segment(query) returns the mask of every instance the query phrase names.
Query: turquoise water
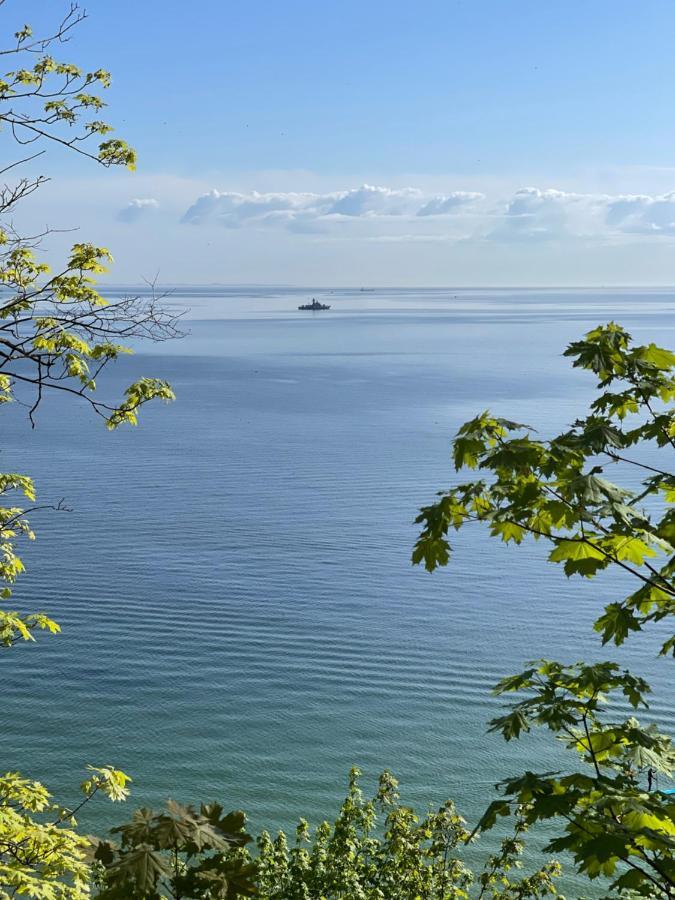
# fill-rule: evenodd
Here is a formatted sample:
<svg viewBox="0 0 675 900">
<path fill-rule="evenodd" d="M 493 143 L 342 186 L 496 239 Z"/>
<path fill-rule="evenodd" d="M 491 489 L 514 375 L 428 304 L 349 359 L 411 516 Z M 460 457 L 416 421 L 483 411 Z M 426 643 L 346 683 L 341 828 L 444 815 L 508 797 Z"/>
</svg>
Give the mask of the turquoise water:
<svg viewBox="0 0 675 900">
<path fill-rule="evenodd" d="M 493 782 L 527 767 L 545 769 L 562 764 L 555 742 L 535 736 L 508 746 L 485 730 L 499 706 L 489 695 L 492 684 L 536 655 L 568 660 L 607 657 L 589 627 L 603 604 L 629 587 L 619 578 L 597 582 L 567 581 L 560 570 L 543 565 L 540 548 L 502 547 L 478 530 L 461 534 L 451 567 L 432 576 L 409 565 L 416 509 L 453 480 L 448 449 L 457 425 L 484 407 L 554 431 L 574 419 L 593 392 L 592 380 L 560 358 L 565 344 L 598 322 L 617 318 L 639 338 L 675 346 L 675 294 L 663 292 L 359 291 L 176 288 L 168 302 L 190 308 L 183 341 L 146 347 L 111 373 L 106 388 L 115 393 L 140 373 L 168 378 L 177 390 L 177 403 L 147 410 L 141 427 L 110 433 L 72 402 L 44 404 L 33 432 L 21 407 L 3 413 L 2 469 L 34 473 L 43 503 L 65 498 L 73 512 L 34 515 L 38 540 L 25 554 L 29 571 L 16 590 L 19 602 L 49 610 L 63 624 L 63 635 L 16 651 L 3 660 L 3 724 L 0 741 L 2 766 L 38 774 L 71 801 L 85 762 L 113 763 L 134 775 L 134 803 L 157 804 L 170 795 L 184 800 L 213 798 L 248 811 L 253 828 L 291 826 L 300 814 L 316 820 L 335 811 L 350 765 L 359 764 L 371 785 L 382 767 L 398 774 L 407 801 L 425 806 L 451 795 L 470 821 L 490 802 Z M 657 635 L 642 635 L 617 656 L 650 677 L 655 689 L 654 714 L 672 726 L 674 709 L 669 663 L 656 661 Z M 295 307 L 313 295 L 333 305 L 329 313 L 299 313 Z M 90 826 L 111 820 L 107 806 L 90 814 Z"/>
</svg>

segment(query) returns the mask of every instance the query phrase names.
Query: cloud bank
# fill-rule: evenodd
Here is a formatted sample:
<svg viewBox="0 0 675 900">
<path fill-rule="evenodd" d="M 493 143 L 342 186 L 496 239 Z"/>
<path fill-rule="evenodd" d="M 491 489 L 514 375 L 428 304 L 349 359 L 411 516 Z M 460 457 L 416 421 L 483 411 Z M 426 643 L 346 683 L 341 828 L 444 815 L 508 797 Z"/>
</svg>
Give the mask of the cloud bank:
<svg viewBox="0 0 675 900">
<path fill-rule="evenodd" d="M 616 195 L 566 192 L 553 188 L 524 187 L 503 198 L 491 197 L 479 192 L 458 190 L 443 194 L 430 194 L 413 187 L 395 188 L 365 184 L 356 188 L 328 193 L 296 192 L 241 192 L 212 190 L 199 196 L 182 215 L 181 222 L 195 226 L 221 226 L 229 228 L 279 228 L 294 232 L 346 238 L 393 241 L 417 241 L 468 240 L 514 242 L 549 242 L 570 239 L 615 240 L 623 236 L 675 235 L 675 192 L 658 195 Z M 131 221 L 141 210 L 128 208 L 124 211 Z"/>
<path fill-rule="evenodd" d="M 451 215 L 486 198 L 481 193 L 457 191 L 449 195 L 430 196 L 415 188 L 396 189 L 365 184 L 357 188 L 331 193 L 244 193 L 213 190 L 197 198 L 182 217 L 182 222 L 197 225 L 216 223 L 229 227 L 280 225 L 294 229 L 294 226 L 329 225 L 344 219 L 385 219 L 395 217 L 436 216 Z"/>
</svg>

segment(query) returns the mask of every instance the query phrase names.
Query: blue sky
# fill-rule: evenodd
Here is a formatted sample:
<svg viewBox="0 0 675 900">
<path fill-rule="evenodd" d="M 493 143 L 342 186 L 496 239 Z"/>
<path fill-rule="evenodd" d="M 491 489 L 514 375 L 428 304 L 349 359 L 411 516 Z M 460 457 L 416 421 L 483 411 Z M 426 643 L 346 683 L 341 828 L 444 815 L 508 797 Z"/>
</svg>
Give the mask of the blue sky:
<svg viewBox="0 0 675 900">
<path fill-rule="evenodd" d="M 675 136 L 672 99 L 675 94 L 675 3 L 656 0 L 541 3 L 513 0 L 310 2 L 295 0 L 180 3 L 169 0 L 89 0 L 89 17 L 65 49 L 85 66 L 104 66 L 113 72 L 109 117 L 141 153 L 138 174 L 103 173 L 73 160 L 51 159 L 55 182 L 32 202 L 32 216 L 62 225 L 81 224 L 87 235 L 114 248 L 119 279 L 132 281 L 157 270 L 166 281 L 409 284 L 665 284 L 675 280 Z M 46 21 L 59 5 L 11 0 L 1 14 Z"/>
</svg>

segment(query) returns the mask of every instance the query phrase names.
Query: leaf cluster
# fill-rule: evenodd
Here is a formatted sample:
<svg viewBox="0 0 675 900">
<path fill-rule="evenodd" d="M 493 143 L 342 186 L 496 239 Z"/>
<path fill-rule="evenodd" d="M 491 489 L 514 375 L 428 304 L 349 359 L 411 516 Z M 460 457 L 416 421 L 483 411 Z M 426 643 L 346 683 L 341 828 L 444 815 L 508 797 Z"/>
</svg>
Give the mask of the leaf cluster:
<svg viewBox="0 0 675 900">
<path fill-rule="evenodd" d="M 96 281 L 112 258 L 107 250 L 86 242 L 74 242 L 68 259 L 54 270 L 37 255 L 49 230 L 37 235 L 18 234 L 10 218 L 20 203 L 49 179 L 39 174 L 0 184 L 0 405 L 28 401 L 31 422 L 45 394 L 58 391 L 82 399 L 112 427 L 136 422 L 139 408 L 150 400 L 174 398 L 168 383 L 145 377 L 129 387 L 120 402 L 103 402 L 95 398 L 96 381 L 107 365 L 129 350 L 127 342 L 137 338 L 164 339 L 176 335 L 175 317 L 164 314 L 154 293 L 148 301 L 126 296 L 109 304 L 98 291 Z M 49 48 L 62 45 L 85 15 L 75 2 L 53 32 L 37 37 L 29 25 L 20 26 L 0 56 L 13 62 L 12 68 L 0 77 L 0 135 L 19 148 L 13 162 L 7 145 L 0 177 L 44 156 L 47 148 L 63 147 L 107 166 L 135 166 L 135 153 L 123 140 L 106 137 L 112 129 L 99 115 L 105 104 L 99 92 L 110 86 L 110 75 L 101 69 L 85 73 L 74 64 L 55 59 Z M 80 900 L 91 895 L 90 841 L 77 831 L 76 813 L 99 792 L 118 802 L 127 798 L 129 776 L 110 766 L 91 768 L 82 788 L 85 797 L 72 809 L 57 807 L 43 785 L 12 772 L 0 777 L 0 899 L 23 896 L 44 900 Z M 35 538 L 27 516 L 39 509 L 66 509 L 62 505 L 36 507 L 35 487 L 28 475 L 0 472 L 0 647 L 7 648 L 21 641 L 34 641 L 37 631 L 59 632 L 59 625 L 43 612 L 20 612 L 7 608 L 15 582 L 25 569 L 16 543 Z M 89 147 L 99 137 L 98 150 Z"/>
<path fill-rule="evenodd" d="M 661 459 L 675 448 L 675 354 L 652 343 L 638 346 L 621 326 L 611 323 L 594 329 L 564 351 L 575 366 L 594 373 L 599 391 L 587 414 L 553 439 L 542 439 L 533 428 L 483 412 L 460 427 L 453 446 L 454 468 L 478 470 L 482 477 L 453 486 L 417 516 L 422 529 L 412 559 L 431 571 L 450 562 L 449 531 L 474 522 L 484 523 L 493 537 L 518 545 L 529 537 L 549 544 L 548 561 L 562 566 L 567 576 L 593 577 L 615 568 L 631 575 L 638 587 L 624 599 L 608 604 L 594 626 L 605 642 L 623 643 L 629 634 L 675 614 L 675 477 Z M 519 815 L 529 826 L 545 820 L 562 823 L 563 832 L 548 843 L 549 852 L 570 852 L 579 872 L 591 878 L 610 877 L 612 896 L 675 897 L 675 794 L 651 789 L 656 778 L 671 778 L 675 759 L 670 737 L 653 726 L 643 727 L 633 715 L 607 720 L 605 705 L 611 694 L 632 711 L 646 707 L 650 687 L 640 678 L 610 662 L 564 664 L 542 660 L 498 683 L 496 694 L 518 694 L 506 713 L 492 721 L 491 728 L 510 742 L 537 726 L 550 730 L 576 758 L 574 769 L 564 773 L 527 773 L 502 784 L 502 797 L 491 804 L 477 828 L 490 829 L 503 816 Z M 628 488 L 606 477 L 610 467 L 641 482 L 638 490 Z M 671 637 L 661 646 L 664 657 L 675 652 L 675 638 Z"/>
<path fill-rule="evenodd" d="M 208 900 L 228 900 L 232 898 L 250 896 L 256 893 L 253 878 L 255 867 L 240 850 L 252 839 L 245 831 L 245 815 L 241 812 L 226 813 L 217 803 L 202 804 L 199 810 L 169 800 L 165 811 L 157 813 L 143 807 L 135 812 L 130 823 L 112 829 L 113 834 L 119 835 L 119 842 L 98 841 L 93 857 L 98 864 L 99 897 L 103 900 L 114 900 L 131 897 L 141 900 L 158 900 L 162 898 L 204 898 Z"/>
<path fill-rule="evenodd" d="M 622 601 L 609 604 L 595 625 L 604 642 L 622 643 L 629 634 L 675 613 L 675 475 L 651 459 L 675 448 L 675 407 L 669 405 L 675 396 L 675 354 L 654 345 L 634 345 L 629 334 L 613 322 L 594 329 L 564 352 L 576 366 L 591 370 L 597 377 L 600 394 L 592 403 L 589 414 L 552 439 L 541 439 L 532 428 L 483 412 L 460 428 L 453 447 L 455 469 L 478 469 L 485 477 L 453 486 L 434 503 L 422 509 L 415 521 L 423 527 L 413 552 L 413 563 L 422 563 L 430 571 L 449 562 L 451 549 L 447 533 L 471 522 L 485 522 L 492 536 L 520 545 L 527 536 L 550 544 L 549 561 L 563 566 L 566 575 L 591 578 L 608 569 L 619 569 L 635 577 L 638 588 Z M 641 474 L 641 488 L 635 492 L 608 479 L 609 468 Z M 663 644 L 663 654 L 675 652 L 675 638 L 670 638 Z M 650 464 L 639 458 L 650 449 Z"/>
<path fill-rule="evenodd" d="M 86 17 L 85 12 L 75 2 L 52 33 L 37 36 L 29 24 L 24 24 L 15 32 L 12 44 L 0 52 L 0 57 L 11 58 L 15 66 L 0 77 L 0 128 L 9 131 L 19 145 L 34 145 L 44 141 L 62 145 L 90 157 L 105 166 L 121 165 L 135 169 L 136 153 L 122 139 L 107 139 L 99 143 L 97 152 L 85 148 L 89 139 L 108 135 L 114 128 L 97 116 L 106 105 L 101 95 L 111 84 L 111 75 L 104 68 L 86 72 L 74 63 L 56 59 L 51 52 L 52 47 L 63 45 L 68 38 L 68 33 Z"/>
<path fill-rule="evenodd" d="M 604 708 L 612 694 L 619 694 L 623 702 L 635 709 L 646 706 L 647 683 L 612 663 L 564 665 L 542 659 L 517 675 L 502 680 L 496 687 L 496 694 L 515 693 L 524 697 L 513 704 L 508 713 L 493 720 L 490 727 L 510 741 L 537 725 L 552 731 L 586 765 L 582 771 L 569 773 L 536 773 L 529 771 L 502 784 L 503 797 L 491 804 L 479 823 L 478 829 L 491 829 L 500 817 L 518 813 L 529 826 L 544 820 L 559 820 L 563 825 L 563 834 L 548 841 L 547 851 L 571 853 L 579 871 L 592 879 L 602 876 L 611 878 L 612 897 L 631 892 L 636 896 L 671 896 L 675 883 L 675 796 L 645 786 L 645 772 L 671 778 L 675 764 L 675 751 L 669 736 L 660 733 L 655 726 L 642 727 L 632 715 L 622 720 L 605 721 Z"/>
<path fill-rule="evenodd" d="M 397 781 L 388 771 L 381 774 L 375 797 L 365 799 L 359 785 L 360 771 L 354 767 L 350 773 L 348 793 L 333 824 L 324 821 L 312 834 L 305 819 L 300 820 L 293 843 L 282 831 L 274 839 L 265 831 L 258 837 L 257 880 L 260 896 L 270 900 L 296 900 L 350 898 L 357 900 L 409 900 L 414 897 L 429 900 L 456 900 L 472 896 L 484 898 L 531 898 L 557 895 L 555 881 L 559 873 L 559 864 L 551 862 L 529 875 L 520 870 L 525 822 L 518 822 L 514 835 L 503 841 L 498 852 L 489 858 L 484 869 L 476 875 L 463 859 L 463 849 L 470 836 L 464 821 L 449 800 L 436 811 L 421 815 L 400 802 Z"/>
<path fill-rule="evenodd" d="M 9 218 L 18 204 L 46 180 L 41 176 L 0 186 L 0 406 L 16 401 L 27 405 L 32 424 L 45 394 L 60 393 L 82 400 L 113 429 L 124 423 L 136 425 L 141 407 L 154 400 L 171 401 L 175 395 L 165 380 L 144 377 L 131 384 L 118 401 L 99 399 L 97 385 L 107 366 L 132 351 L 128 343 L 136 339 L 164 340 L 178 335 L 176 317 L 166 313 L 153 289 L 149 299 L 125 296 L 110 302 L 98 290 L 97 281 L 113 259 L 107 249 L 81 240 L 73 244 L 67 260 L 54 270 L 38 256 L 44 235 L 20 235 Z M 102 69 L 86 72 L 70 62 L 56 61 L 49 48 L 62 45 L 86 15 L 75 2 L 52 32 L 38 37 L 29 25 L 21 25 L 0 55 L 17 64 L 0 79 L 0 134 L 19 145 L 31 144 L 30 154 L 0 169 L 0 176 L 43 155 L 47 147 L 63 146 L 108 165 L 132 165 L 135 156 L 122 141 L 103 140 L 96 155 L 84 149 L 83 142 L 95 134 L 106 135 L 111 128 L 99 120 L 86 122 L 81 118 L 89 111 L 98 113 L 105 104 L 98 92 L 110 86 L 110 75 Z M 21 494 L 34 504 L 34 485 L 26 475 L 0 473 L 0 603 L 10 600 L 12 587 L 25 569 L 16 542 L 34 538 L 26 513 L 42 507 L 26 508 L 11 498 Z M 43 612 L 20 612 L 0 607 L 0 646 L 8 647 L 19 641 L 33 641 L 36 631 L 58 632 L 59 626 Z"/>
<path fill-rule="evenodd" d="M 98 768 L 90 767 L 90 775 L 82 786 L 84 797 L 75 809 L 65 809 L 55 804 L 49 791 L 39 782 L 28 779 L 13 771 L 0 776 L 0 899 L 22 896 L 43 900 L 83 900 L 90 896 L 90 841 L 77 831 L 76 813 L 100 791 L 114 801 L 126 798 L 128 776 L 110 766 Z"/>
</svg>

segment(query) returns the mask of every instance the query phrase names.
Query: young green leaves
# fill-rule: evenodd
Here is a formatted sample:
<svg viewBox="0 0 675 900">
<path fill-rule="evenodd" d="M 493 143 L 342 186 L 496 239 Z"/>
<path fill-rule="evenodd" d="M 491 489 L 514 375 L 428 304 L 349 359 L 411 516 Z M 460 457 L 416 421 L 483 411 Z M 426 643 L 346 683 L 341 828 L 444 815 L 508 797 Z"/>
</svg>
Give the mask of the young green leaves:
<svg viewBox="0 0 675 900">
<path fill-rule="evenodd" d="M 528 773 L 501 783 L 502 797 L 492 803 L 480 821 L 477 831 L 491 829 L 502 816 L 519 815 L 529 827 L 541 821 L 561 822 L 563 834 L 548 841 L 548 852 L 571 852 L 579 871 L 592 879 L 601 875 L 612 879 L 611 896 L 619 896 L 621 891 L 630 889 L 640 896 L 671 896 L 675 885 L 675 864 L 672 851 L 675 838 L 675 798 L 658 790 L 648 790 L 654 777 L 671 778 L 675 764 L 675 750 L 669 737 L 652 725 L 644 727 L 633 716 L 606 721 L 606 705 L 614 692 L 632 708 L 645 707 L 649 688 L 645 681 L 609 662 L 595 664 L 579 663 L 567 665 L 540 659 L 520 674 L 503 679 L 496 687 L 496 694 L 519 694 L 507 713 L 491 721 L 491 730 L 500 732 L 507 740 L 517 739 L 536 726 L 547 728 L 563 741 L 585 766 L 580 773 Z"/>
<path fill-rule="evenodd" d="M 455 468 L 481 469 L 482 478 L 450 489 L 435 503 L 422 509 L 415 521 L 423 527 L 413 552 L 413 563 L 423 563 L 429 572 L 448 563 L 450 555 L 449 530 L 462 528 L 469 522 L 485 522 L 492 535 L 518 545 L 528 536 L 551 543 L 549 561 L 562 565 L 566 574 L 591 578 L 612 566 L 629 573 L 638 581 L 637 590 L 622 602 L 610 604 L 596 624 L 605 641 L 623 642 L 628 634 L 675 612 L 674 546 L 675 542 L 675 476 L 649 452 L 649 462 L 642 460 L 641 449 L 651 445 L 664 453 L 675 449 L 675 409 L 667 405 L 675 396 L 675 354 L 652 344 L 634 346 L 629 334 L 612 322 L 593 330 L 565 350 L 576 366 L 588 369 L 598 376 L 601 393 L 591 405 L 591 414 L 577 420 L 569 430 L 547 441 L 534 436 L 533 429 L 483 412 L 460 428 L 452 448 Z M 632 469 L 643 476 L 639 492 L 627 490 L 606 476 L 607 469 L 618 467 L 620 472 Z M 665 642 L 663 652 L 672 652 L 674 641 Z"/>
<path fill-rule="evenodd" d="M 637 588 L 626 598 L 609 603 L 595 625 L 604 642 L 622 643 L 632 632 L 675 615 L 675 480 L 667 458 L 675 445 L 675 354 L 654 344 L 634 345 L 630 335 L 614 322 L 594 329 L 566 350 L 574 365 L 595 373 L 600 391 L 589 412 L 552 440 L 535 437 L 534 430 L 484 412 L 461 427 L 454 443 L 454 467 L 480 470 L 482 478 L 456 485 L 420 512 L 416 521 L 423 527 L 413 553 L 413 563 L 424 563 L 429 572 L 450 560 L 449 529 L 483 521 L 493 536 L 519 545 L 527 536 L 550 544 L 548 561 L 562 566 L 567 576 L 594 577 L 613 567 L 631 575 Z M 545 727 L 563 741 L 582 769 L 564 774 L 528 772 L 501 785 L 503 796 L 490 805 L 478 827 L 484 831 L 511 814 L 528 826 L 544 820 L 560 824 L 563 833 L 548 842 L 549 852 L 570 852 L 579 871 L 592 879 L 601 875 L 612 879 L 610 896 L 675 897 L 675 795 L 648 790 L 657 774 L 671 778 L 675 760 L 670 738 L 652 725 L 643 728 L 634 717 L 605 719 L 604 700 L 614 692 L 633 709 L 646 705 L 647 683 L 612 663 L 563 665 L 543 660 L 500 682 L 496 693 L 520 695 L 505 713 L 492 721 L 491 728 L 510 742 L 537 727 Z M 607 469 L 639 476 L 640 488 L 630 491 L 607 477 Z M 675 635 L 663 643 L 662 654 L 675 653 Z"/>
<path fill-rule="evenodd" d="M 12 772 L 0 776 L 0 897 L 29 897 L 38 900 L 87 900 L 91 895 L 91 871 L 89 860 L 92 850 L 91 840 L 77 833 L 75 813 L 101 791 L 113 800 L 125 799 L 127 792 L 125 786 L 129 779 L 125 774 L 110 767 L 90 768 L 92 775 L 82 786 L 84 797 L 74 810 L 65 809 L 54 803 L 51 794 L 41 783 Z"/>
</svg>

